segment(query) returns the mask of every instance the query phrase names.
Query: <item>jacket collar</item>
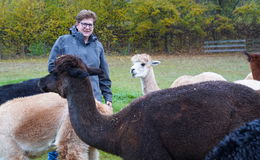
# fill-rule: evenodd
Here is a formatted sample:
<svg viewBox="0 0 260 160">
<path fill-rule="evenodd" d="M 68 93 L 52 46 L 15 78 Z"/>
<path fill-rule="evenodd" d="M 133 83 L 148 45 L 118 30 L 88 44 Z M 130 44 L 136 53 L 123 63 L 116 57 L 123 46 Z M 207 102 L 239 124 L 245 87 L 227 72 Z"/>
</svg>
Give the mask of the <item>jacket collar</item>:
<svg viewBox="0 0 260 160">
<path fill-rule="evenodd" d="M 82 43 L 85 44 L 84 39 L 84 37 L 82 33 L 77 30 L 76 26 L 72 26 L 70 29 L 70 34 L 73 36 Z M 97 37 L 93 34 L 89 37 L 87 45 L 88 44 L 92 42 L 95 42 L 97 39 Z"/>
</svg>

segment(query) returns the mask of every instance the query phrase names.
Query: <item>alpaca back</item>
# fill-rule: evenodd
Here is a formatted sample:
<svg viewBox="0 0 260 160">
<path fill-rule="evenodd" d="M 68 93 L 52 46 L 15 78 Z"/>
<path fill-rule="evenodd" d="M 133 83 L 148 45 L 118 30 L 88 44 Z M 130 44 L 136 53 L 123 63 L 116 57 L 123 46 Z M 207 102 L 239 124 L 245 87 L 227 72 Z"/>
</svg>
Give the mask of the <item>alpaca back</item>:
<svg viewBox="0 0 260 160">
<path fill-rule="evenodd" d="M 172 83 L 171 88 L 172 88 L 185 85 L 197 83 L 208 81 L 227 81 L 222 75 L 212 72 L 203 72 L 197 75 L 192 76 L 188 75 L 184 75 L 178 78 Z"/>
<path fill-rule="evenodd" d="M 7 101 L 15 98 L 29 96 L 37 94 L 43 93 L 38 86 L 39 78 L 34 78 L 36 79 L 32 79 L 28 80 L 18 83 L 11 84 L 0 86 L 0 105 Z"/>
<path fill-rule="evenodd" d="M 260 112 L 260 97 L 258 93 L 247 87 L 229 82 L 219 81 L 214 82 L 205 82 L 177 87 L 154 92 L 136 101 L 135 107 L 143 108 L 147 110 L 142 113 L 148 116 L 152 115 L 152 125 L 155 126 L 163 142 L 164 146 L 168 148 L 170 152 L 176 154 L 175 159 L 184 159 L 190 157 L 194 157 L 194 159 L 202 159 L 210 149 L 214 146 L 229 132 L 247 122 L 259 118 Z M 148 144 L 150 142 L 146 141 L 142 143 Z M 147 128 L 149 127 L 143 126 L 140 128 Z"/>
</svg>

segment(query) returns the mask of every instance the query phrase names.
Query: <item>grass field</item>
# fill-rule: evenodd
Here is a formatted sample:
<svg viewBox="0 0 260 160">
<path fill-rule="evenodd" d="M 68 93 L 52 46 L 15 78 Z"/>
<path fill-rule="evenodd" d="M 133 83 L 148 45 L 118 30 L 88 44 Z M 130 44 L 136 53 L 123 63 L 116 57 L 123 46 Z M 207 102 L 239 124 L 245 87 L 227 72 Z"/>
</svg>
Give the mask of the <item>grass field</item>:
<svg viewBox="0 0 260 160">
<path fill-rule="evenodd" d="M 154 60 L 160 60 L 161 64 L 155 67 L 154 70 L 158 84 L 162 89 L 169 87 L 174 80 L 181 75 L 188 74 L 194 75 L 206 71 L 212 71 L 220 74 L 230 81 L 244 79 L 250 70 L 246 57 L 242 54 L 238 53 L 234 54 L 223 54 L 201 55 L 186 55 L 182 56 L 154 55 L 152 56 Z M 142 95 L 141 92 L 140 80 L 132 78 L 129 72 L 131 65 L 130 56 L 108 56 L 107 59 L 110 66 L 110 71 L 112 83 L 113 99 L 113 105 L 115 113 L 119 111 L 134 99 Z M 36 58 L 34 59 L 4 60 L 0 60 L 0 85 L 19 82 L 28 79 L 41 77 L 47 74 L 47 58 Z M 102 152 L 101 154 L 100 160 L 121 160 L 118 157 Z M 37 159 L 38 160 L 47 160 L 47 154 Z"/>
</svg>

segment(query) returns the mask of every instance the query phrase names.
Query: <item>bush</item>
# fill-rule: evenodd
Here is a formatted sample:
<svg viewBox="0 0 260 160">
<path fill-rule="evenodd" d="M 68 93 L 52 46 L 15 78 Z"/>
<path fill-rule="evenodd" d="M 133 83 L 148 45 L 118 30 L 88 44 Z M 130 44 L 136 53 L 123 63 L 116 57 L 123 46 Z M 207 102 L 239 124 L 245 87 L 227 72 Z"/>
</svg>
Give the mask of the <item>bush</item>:
<svg viewBox="0 0 260 160">
<path fill-rule="evenodd" d="M 28 50 L 29 48 L 30 53 L 27 54 L 32 56 L 36 56 L 47 55 L 45 54 L 49 53 L 50 49 L 50 47 L 47 47 L 44 42 L 34 42 L 36 43 L 32 43 L 29 47 Z"/>
</svg>

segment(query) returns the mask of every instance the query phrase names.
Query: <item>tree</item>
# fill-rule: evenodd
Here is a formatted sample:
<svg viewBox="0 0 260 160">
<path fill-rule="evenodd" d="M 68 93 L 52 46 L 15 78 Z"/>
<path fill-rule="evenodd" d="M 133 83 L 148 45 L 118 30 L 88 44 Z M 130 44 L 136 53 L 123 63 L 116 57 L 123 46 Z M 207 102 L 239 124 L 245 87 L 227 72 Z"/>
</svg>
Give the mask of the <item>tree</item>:
<svg viewBox="0 0 260 160">
<path fill-rule="evenodd" d="M 243 6 L 239 7 L 234 11 L 234 15 L 235 19 L 234 18 L 235 25 L 237 29 L 237 33 L 239 37 L 242 37 L 244 34 L 247 39 L 252 38 L 259 38 L 260 36 L 260 2 L 256 3 L 257 2 L 249 2 Z"/>
<path fill-rule="evenodd" d="M 126 44 L 124 42 L 128 41 L 128 30 L 127 25 L 129 17 L 126 15 L 128 7 L 128 2 L 125 0 L 102 0 L 98 1 L 94 0 L 91 3 L 91 10 L 93 10 L 98 15 L 98 19 L 97 24 L 95 30 L 95 32 L 101 40 L 106 47 L 108 52 L 109 52 L 112 47 L 116 47 L 116 44 Z M 123 47 L 119 45 L 118 48 Z"/>
<path fill-rule="evenodd" d="M 168 52 L 169 50 L 168 46 L 172 45 L 173 41 L 175 46 L 182 43 L 179 41 L 185 41 L 186 33 L 192 35 L 193 33 L 199 35 L 199 38 L 203 33 L 201 24 L 203 12 L 205 11 L 202 5 L 194 3 L 192 0 L 170 0 L 166 1 L 162 0 L 136 0 L 132 2 L 130 14 L 132 15 L 132 29 L 133 35 L 135 35 L 134 39 L 136 39 L 139 44 L 145 45 L 151 49 L 159 49 L 163 48 L 163 50 L 155 50 L 158 51 L 163 51 Z M 139 42 L 142 41 L 142 43 Z"/>
<path fill-rule="evenodd" d="M 21 0 L 17 1 L 13 0 L 11 3 L 10 1 L 8 5 L 5 5 L 6 9 L 4 11 L 3 15 L 3 19 L 2 19 L 4 23 L 1 24 L 2 32 L 4 32 L 0 35 L 3 36 L 4 44 L 8 46 L 15 46 L 17 55 L 18 54 L 23 54 L 27 51 L 29 46 L 31 42 L 35 41 L 37 38 L 37 33 L 41 32 L 43 22 L 42 21 L 41 17 L 42 13 L 44 4 L 40 1 Z"/>
</svg>

